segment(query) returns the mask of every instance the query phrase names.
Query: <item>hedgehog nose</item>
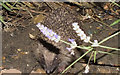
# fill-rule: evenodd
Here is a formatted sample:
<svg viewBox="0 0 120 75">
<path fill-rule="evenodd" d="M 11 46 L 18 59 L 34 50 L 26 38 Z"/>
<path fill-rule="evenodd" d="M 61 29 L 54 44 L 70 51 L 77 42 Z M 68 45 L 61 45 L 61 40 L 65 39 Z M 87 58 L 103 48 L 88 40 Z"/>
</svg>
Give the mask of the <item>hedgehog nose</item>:
<svg viewBox="0 0 120 75">
<path fill-rule="evenodd" d="M 48 74 L 49 74 L 53 73 L 53 69 L 49 68 L 51 69 L 47 69 L 46 72 Z"/>
</svg>

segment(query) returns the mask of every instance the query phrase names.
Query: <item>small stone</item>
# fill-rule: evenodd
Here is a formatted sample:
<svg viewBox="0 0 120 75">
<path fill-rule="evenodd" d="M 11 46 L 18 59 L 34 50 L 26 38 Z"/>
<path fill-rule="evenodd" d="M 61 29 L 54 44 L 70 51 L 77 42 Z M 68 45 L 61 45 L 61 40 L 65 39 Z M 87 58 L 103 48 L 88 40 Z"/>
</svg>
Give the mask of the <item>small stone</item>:
<svg viewBox="0 0 120 75">
<path fill-rule="evenodd" d="M 3 60 L 7 59 L 5 58 L 7 57 L 2 57 Z"/>
<path fill-rule="evenodd" d="M 46 73 L 45 70 L 41 69 L 37 69 L 36 71 L 32 71 L 30 75 L 32 75 L 34 73 Z"/>
<path fill-rule="evenodd" d="M 35 39 L 35 36 L 29 33 L 29 37 L 32 39 Z"/>
<path fill-rule="evenodd" d="M 21 51 L 21 49 L 17 49 L 17 51 Z"/>
<path fill-rule="evenodd" d="M 120 69 L 118 68 L 115 70 L 120 71 Z"/>
<path fill-rule="evenodd" d="M 29 65 L 30 64 L 27 64 L 27 68 Z"/>
<path fill-rule="evenodd" d="M 82 64 L 83 68 L 84 67 L 88 64 Z"/>
<path fill-rule="evenodd" d="M 103 62 L 98 62 L 98 64 L 103 64 Z"/>
<path fill-rule="evenodd" d="M 30 52 L 25 52 L 23 53 L 28 54 Z"/>
</svg>

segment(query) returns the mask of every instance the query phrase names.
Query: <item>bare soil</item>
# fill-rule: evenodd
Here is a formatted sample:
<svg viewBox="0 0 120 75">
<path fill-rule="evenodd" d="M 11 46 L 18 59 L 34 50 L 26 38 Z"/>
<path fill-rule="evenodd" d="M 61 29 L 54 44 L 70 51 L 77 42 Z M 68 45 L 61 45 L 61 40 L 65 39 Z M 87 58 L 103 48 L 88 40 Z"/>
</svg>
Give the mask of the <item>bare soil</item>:
<svg viewBox="0 0 120 75">
<path fill-rule="evenodd" d="M 36 40 L 30 38 L 30 34 L 34 35 L 32 36 L 37 36 L 40 32 L 38 28 L 36 26 L 37 23 L 33 23 L 33 19 L 29 19 L 29 16 L 26 16 L 29 14 L 23 14 L 22 16 L 27 18 L 23 19 L 22 18 L 22 22 L 18 20 L 18 23 L 17 21 L 18 26 L 15 26 L 15 28 L 12 28 L 6 31 L 3 27 L 2 34 L 2 63 L 3 61 L 2 65 L 3 69 L 9 69 L 11 68 L 20 70 L 23 73 L 32 73 L 30 72 L 37 69 L 42 69 L 39 64 L 36 60 L 34 56 L 33 55 L 32 51 L 37 49 L 37 45 Z M 119 66 L 118 59 L 118 51 L 114 51 L 106 49 L 98 48 L 97 49 L 97 50 L 106 51 L 112 53 L 117 53 L 113 55 L 99 54 L 98 52 L 97 57 L 96 63 L 93 63 L 93 61 L 91 61 L 89 66 L 90 68 L 90 73 L 114 73 L 118 74 L 120 65 Z M 92 42 L 93 40 L 93 39 L 97 39 L 99 41 L 109 36 L 119 30 L 118 26 L 120 23 L 112 27 L 112 29 L 100 23 L 90 19 L 85 19 L 87 20 L 80 20 L 81 22 L 81 26 L 85 28 L 83 28 L 85 32 L 87 32 L 88 35 L 92 34 Z M 84 72 L 85 68 L 85 66 L 87 63 L 90 54 L 88 54 L 88 55 L 78 62 L 71 68 L 66 72 L 71 73 L 73 73 L 79 75 Z M 118 48 L 118 36 L 116 36 L 102 44 L 103 45 L 110 46 L 116 48 Z M 112 20 L 106 19 L 103 22 L 107 23 L 108 25 L 112 23 L 118 19 L 118 18 L 113 17 Z M 52 12 L 48 11 L 47 10 L 47 14 Z M 79 15 L 81 13 L 76 12 L 76 14 L 78 14 Z M 49 10 L 48 8 L 44 8 L 44 9 Z M 45 73 L 41 70 L 39 70 L 43 73 Z M 18 17 L 15 19 L 19 19 Z M 19 26 L 19 24 L 20 24 L 22 25 Z M 24 12 L 27 13 L 27 11 Z M 9 13 L 8 17 L 10 15 Z M 68 6 L 63 6 L 66 7 Z M 77 8 L 79 7 L 74 7 Z M 68 18 L 70 17 L 65 17 Z M 12 23 L 14 22 L 9 22 Z M 6 15 L 5 17 L 7 17 Z M 53 18 L 55 18 L 54 16 Z"/>
</svg>

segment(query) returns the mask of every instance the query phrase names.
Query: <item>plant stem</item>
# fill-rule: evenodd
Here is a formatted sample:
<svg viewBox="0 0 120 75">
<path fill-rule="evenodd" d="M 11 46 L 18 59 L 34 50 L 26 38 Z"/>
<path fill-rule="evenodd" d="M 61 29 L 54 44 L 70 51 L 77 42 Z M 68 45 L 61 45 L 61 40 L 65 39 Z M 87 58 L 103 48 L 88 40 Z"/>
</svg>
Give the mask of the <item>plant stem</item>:
<svg viewBox="0 0 120 75">
<path fill-rule="evenodd" d="M 120 31 L 104 39 L 97 44 L 102 44 L 104 42 L 117 35 L 120 33 Z"/>
<path fill-rule="evenodd" d="M 93 50 L 88 61 L 88 64 L 86 65 L 89 65 L 89 63 L 93 55 L 94 51 Z"/>
<path fill-rule="evenodd" d="M 71 43 L 69 43 L 63 40 L 59 40 L 62 42 L 66 44 L 71 45 Z"/>
<path fill-rule="evenodd" d="M 96 61 L 96 57 L 97 51 L 95 51 L 94 54 L 94 64 Z"/>
<path fill-rule="evenodd" d="M 79 48 L 87 50 L 91 48 L 92 47 L 88 47 L 82 46 L 84 47 L 78 46 L 76 47 Z"/>
<path fill-rule="evenodd" d="M 108 49 L 116 50 L 120 51 L 120 49 L 110 47 L 106 46 L 99 45 L 98 47 L 100 47 Z"/>
<path fill-rule="evenodd" d="M 76 46 L 77 48 L 84 49 L 90 49 L 92 47 L 86 47 Z M 62 42 L 66 44 L 71 45 L 71 43 L 69 43 L 63 40 L 59 40 Z"/>
<path fill-rule="evenodd" d="M 92 48 L 90 49 L 80 57 L 76 60 L 63 71 L 62 74 L 66 72 L 69 68 L 77 62 L 87 54 L 94 49 Z"/>
</svg>

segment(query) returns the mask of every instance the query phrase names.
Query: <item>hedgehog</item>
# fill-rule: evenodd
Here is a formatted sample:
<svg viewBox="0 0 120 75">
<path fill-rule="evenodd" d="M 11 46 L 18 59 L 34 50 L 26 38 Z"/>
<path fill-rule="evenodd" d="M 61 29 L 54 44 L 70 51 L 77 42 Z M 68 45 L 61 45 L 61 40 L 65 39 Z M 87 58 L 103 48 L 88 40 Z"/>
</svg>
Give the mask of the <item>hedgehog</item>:
<svg viewBox="0 0 120 75">
<path fill-rule="evenodd" d="M 75 56 L 76 58 L 79 57 L 81 55 L 79 51 L 76 49 L 74 49 L 75 55 L 73 55 L 65 48 L 70 46 L 61 42 L 55 43 L 57 42 L 52 41 L 43 35 L 41 31 L 38 36 L 39 36 L 38 48 L 34 51 L 36 57 L 43 68 L 46 72 L 47 73 L 59 73 L 63 71 L 69 64 L 75 60 Z M 80 26 L 80 22 L 77 16 L 76 12 L 71 9 L 67 7 L 63 8 L 64 7 L 59 7 L 59 8 L 52 10 L 48 15 L 47 13 L 46 17 L 43 22 L 40 23 L 42 24 L 48 28 L 53 30 L 55 32 L 60 36 L 61 36 L 61 39 L 65 41 L 68 41 L 69 37 L 71 39 L 75 39 L 75 41 L 76 41 L 78 45 L 80 45 L 83 43 L 80 41 L 80 37 L 78 36 L 77 35 L 73 29 L 72 24 L 74 22 L 78 22 Z"/>
</svg>

